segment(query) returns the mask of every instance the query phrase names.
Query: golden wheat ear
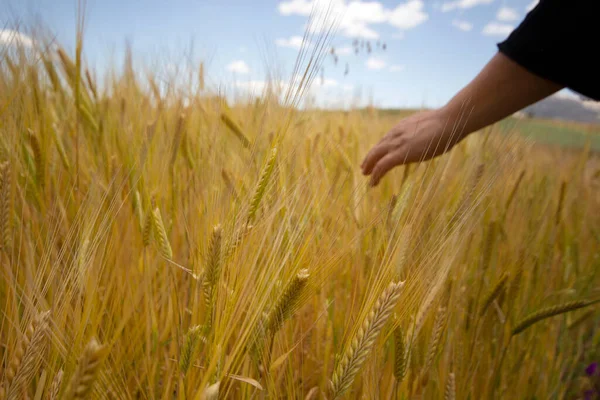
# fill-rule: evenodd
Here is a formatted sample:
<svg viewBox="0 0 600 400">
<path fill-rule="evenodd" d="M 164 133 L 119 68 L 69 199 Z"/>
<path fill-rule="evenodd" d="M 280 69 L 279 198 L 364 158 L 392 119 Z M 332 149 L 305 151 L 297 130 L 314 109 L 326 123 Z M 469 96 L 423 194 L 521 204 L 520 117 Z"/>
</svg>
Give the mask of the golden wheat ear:
<svg viewBox="0 0 600 400">
<path fill-rule="evenodd" d="M 8 386 L 8 399 L 19 398 L 26 389 L 29 384 L 40 367 L 45 350 L 47 330 L 50 311 L 46 311 L 39 314 L 32 322 L 27 329 L 23 342 L 17 348 L 6 375 Z"/>
<path fill-rule="evenodd" d="M 455 377 L 454 373 L 450 372 L 448 376 L 445 389 L 444 396 L 444 400 L 455 400 L 456 398 L 456 388 Z"/>
<path fill-rule="evenodd" d="M 58 400 L 63 377 L 64 373 L 62 369 L 60 369 L 53 380 L 48 393 L 48 400 Z"/>
<path fill-rule="evenodd" d="M 366 359 L 375 343 L 375 341 L 389 318 L 400 296 L 402 286 L 403 282 L 396 283 L 392 282 L 384 291 L 380 296 L 374 306 L 360 326 L 340 360 L 332 377 L 331 383 L 333 398 L 339 398 L 350 388 L 356 376 Z"/>
<path fill-rule="evenodd" d="M 12 185 L 10 165 L 9 161 L 0 163 L 0 250 L 8 253 L 11 245 L 11 222 L 10 218 L 11 210 L 11 201 Z"/>
<path fill-rule="evenodd" d="M 75 371 L 69 382 L 63 398 L 66 400 L 80 400 L 87 399 L 91 395 L 96 378 L 102 363 L 107 353 L 107 347 L 100 344 L 94 337 L 86 346 Z"/>
</svg>

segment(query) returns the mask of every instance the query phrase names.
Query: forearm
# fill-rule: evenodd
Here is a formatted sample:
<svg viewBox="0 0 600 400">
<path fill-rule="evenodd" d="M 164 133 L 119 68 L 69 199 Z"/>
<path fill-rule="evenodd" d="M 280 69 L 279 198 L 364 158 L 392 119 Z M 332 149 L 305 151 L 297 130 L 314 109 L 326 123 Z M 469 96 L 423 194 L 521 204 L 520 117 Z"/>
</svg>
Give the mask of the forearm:
<svg viewBox="0 0 600 400">
<path fill-rule="evenodd" d="M 441 110 L 448 120 L 448 126 L 455 127 L 461 138 L 484 127 L 494 123 L 560 90 L 562 86 L 532 74 L 499 52 L 490 61 L 478 75 L 464 88 L 451 99 Z"/>
</svg>

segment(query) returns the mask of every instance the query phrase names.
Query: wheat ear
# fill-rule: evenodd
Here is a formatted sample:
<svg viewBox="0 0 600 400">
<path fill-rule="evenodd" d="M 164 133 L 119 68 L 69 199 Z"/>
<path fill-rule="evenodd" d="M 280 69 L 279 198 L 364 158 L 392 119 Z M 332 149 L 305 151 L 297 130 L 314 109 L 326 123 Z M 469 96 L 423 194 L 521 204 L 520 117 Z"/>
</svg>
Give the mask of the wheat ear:
<svg viewBox="0 0 600 400">
<path fill-rule="evenodd" d="M 0 164 L 0 251 L 3 250 L 8 253 L 11 241 L 11 223 L 10 219 L 11 197 L 12 188 L 11 187 L 11 183 L 10 163 L 6 161 Z"/>
<path fill-rule="evenodd" d="M 249 209 L 248 214 L 248 224 L 252 224 L 254 221 L 261 201 L 264 195 L 274 169 L 277 155 L 277 148 L 273 147 L 270 154 L 265 166 L 262 171 L 260 176 L 253 196 L 251 200 Z"/>
<path fill-rule="evenodd" d="M 297 307 L 308 282 L 309 274 L 308 269 L 301 269 L 284 291 L 274 307 L 268 315 L 267 320 L 267 330 L 272 334 L 276 333 L 281 327 L 284 321 L 291 316 Z"/>
<path fill-rule="evenodd" d="M 244 224 L 241 230 L 235 233 L 234 237 L 230 240 L 226 248 L 225 254 L 223 258 L 225 260 L 227 260 L 233 256 L 241 244 L 242 241 L 246 235 L 248 235 L 252 228 L 252 225 Z"/>
<path fill-rule="evenodd" d="M 150 242 L 152 238 L 153 232 L 153 222 L 152 211 L 148 211 L 143 226 L 143 241 L 144 247 L 150 246 Z"/>
<path fill-rule="evenodd" d="M 503 273 L 501 277 L 492 288 L 489 293 L 485 296 L 479 313 L 480 317 L 484 315 L 486 311 L 489 306 L 500 294 L 504 289 L 506 284 L 508 280 L 508 273 Z"/>
<path fill-rule="evenodd" d="M 96 339 L 92 339 L 85 348 L 83 354 L 79 360 L 76 370 L 71 379 L 65 392 L 64 400 L 76 400 L 89 398 L 99 370 L 106 353 L 106 348 L 102 345 L 98 343 Z"/>
<path fill-rule="evenodd" d="M 394 365 L 393 373 L 398 385 L 400 384 L 404 378 L 406 374 L 408 365 L 409 357 L 409 350 L 405 343 L 404 334 L 399 326 L 394 329 L 394 346 L 395 350 Z"/>
<path fill-rule="evenodd" d="M 12 354 L 12 357 L 5 373 L 6 382 L 8 387 L 10 387 L 17 373 L 20 368 L 25 354 L 30 344 L 32 338 L 35 331 L 35 319 L 28 327 L 23 336 L 22 340 L 18 343 L 16 348 Z"/>
<path fill-rule="evenodd" d="M 200 325 L 197 325 L 190 328 L 185 336 L 184 343 L 181 350 L 181 354 L 180 358 L 179 365 L 181 372 L 185 375 L 187 372 L 191 363 L 193 356 L 195 350 L 199 340 L 201 339 L 201 334 L 204 327 Z"/>
<path fill-rule="evenodd" d="M 23 348 L 22 358 L 16 363 L 11 365 L 12 369 L 9 370 L 12 382 L 8 389 L 8 399 L 15 399 L 20 397 L 26 386 L 31 380 L 41 364 L 45 346 L 45 340 L 48 327 L 49 310 L 39 314 L 30 325 L 26 334 L 26 344 Z M 9 377 L 8 371 L 6 376 Z"/>
<path fill-rule="evenodd" d="M 36 171 L 36 176 L 37 184 L 41 187 L 39 188 L 44 188 L 45 184 L 45 177 L 44 160 L 43 162 L 41 147 L 38 139 L 34 132 L 30 129 L 28 130 L 30 143 L 33 153 Z"/>
<path fill-rule="evenodd" d="M 217 382 L 207 387 L 206 387 L 203 393 L 203 399 L 206 400 L 215 400 L 219 399 L 220 383 L 221 382 Z"/>
<path fill-rule="evenodd" d="M 224 124 L 229 128 L 240 141 L 245 148 L 250 148 L 250 142 L 244 134 L 242 130 L 236 122 L 231 119 L 229 115 L 224 112 L 221 115 L 221 119 Z"/>
<path fill-rule="evenodd" d="M 172 250 L 166 231 L 159 208 L 157 206 L 152 213 L 152 223 L 155 235 L 155 239 L 159 246 L 159 251 L 164 258 L 171 260 L 173 255 Z"/>
<path fill-rule="evenodd" d="M 52 382 L 48 395 L 48 400 L 58 400 L 59 396 L 60 388 L 62 383 L 63 373 L 64 375 L 63 369 L 59 370 Z"/>
<path fill-rule="evenodd" d="M 428 372 L 432 366 L 435 358 L 437 354 L 440 344 L 443 332 L 446 324 L 446 320 L 447 314 L 445 306 L 440 306 L 438 310 L 434 324 L 432 336 L 427 355 L 426 362 L 424 368 L 424 375 Z"/>
<path fill-rule="evenodd" d="M 332 377 L 332 384 L 333 398 L 338 398 L 344 394 L 351 386 L 355 377 L 366 359 L 375 343 L 375 341 L 391 314 L 399 298 L 403 282 L 396 283 L 392 282 L 384 291 L 380 296 L 374 306 L 365 319 L 352 339 L 349 345 L 338 364 Z"/>
<path fill-rule="evenodd" d="M 517 323 L 512 331 L 512 335 L 517 335 L 541 320 L 585 307 L 600 301 L 600 300 L 590 301 L 579 300 L 577 301 L 573 301 L 553 306 L 543 308 L 528 315 Z"/>
<path fill-rule="evenodd" d="M 444 400 L 455 400 L 456 396 L 456 388 L 455 377 L 454 373 L 451 372 L 448 376 L 444 395 Z"/>
<path fill-rule="evenodd" d="M 207 306 L 211 306 L 216 285 L 220 277 L 221 271 L 221 261 L 222 233 L 221 225 L 216 225 L 213 230 L 209 244 L 209 248 L 206 261 L 206 269 L 203 282 L 204 288 L 205 299 Z"/>
</svg>

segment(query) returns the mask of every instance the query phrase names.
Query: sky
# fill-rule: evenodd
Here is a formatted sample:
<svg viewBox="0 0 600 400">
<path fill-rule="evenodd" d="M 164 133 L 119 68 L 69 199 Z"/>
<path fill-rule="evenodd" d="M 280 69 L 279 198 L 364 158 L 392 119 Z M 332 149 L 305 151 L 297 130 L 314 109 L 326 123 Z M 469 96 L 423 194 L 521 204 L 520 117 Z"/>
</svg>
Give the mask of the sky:
<svg viewBox="0 0 600 400">
<path fill-rule="evenodd" d="M 474 77 L 497 50 L 496 45 L 507 37 L 538 1 L 528 0 L 393 0 L 376 1 L 346 0 L 253 0 L 87 0 L 85 4 L 84 53 L 86 62 L 100 74 L 112 65 L 121 62 L 127 45 L 131 46 L 137 65 L 182 75 L 202 60 L 209 87 L 215 90 L 260 91 L 270 76 L 288 82 L 311 14 L 321 16 L 329 9 L 327 24 L 335 23 L 337 28 L 331 40 L 337 62 L 331 53 L 326 56 L 313 86 L 313 92 L 319 105 L 332 107 L 371 104 L 381 107 L 440 107 Z M 77 21 L 77 0 L 0 0 L 0 42 L 6 42 L 16 29 L 26 34 L 40 21 L 66 49 L 73 51 Z"/>
</svg>

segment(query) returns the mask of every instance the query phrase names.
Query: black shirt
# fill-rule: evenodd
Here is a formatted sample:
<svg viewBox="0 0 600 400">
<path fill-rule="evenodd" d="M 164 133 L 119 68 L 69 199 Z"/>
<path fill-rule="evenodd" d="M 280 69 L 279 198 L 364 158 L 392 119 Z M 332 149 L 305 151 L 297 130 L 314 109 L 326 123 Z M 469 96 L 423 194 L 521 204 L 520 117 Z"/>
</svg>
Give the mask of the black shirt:
<svg viewBox="0 0 600 400">
<path fill-rule="evenodd" d="M 559 84 L 594 100 L 600 100 L 600 63 L 599 59 L 600 19 L 600 0 L 541 0 L 537 6 L 529 12 L 524 20 L 509 36 L 506 40 L 498 44 L 499 51 L 532 73 Z"/>
</svg>

